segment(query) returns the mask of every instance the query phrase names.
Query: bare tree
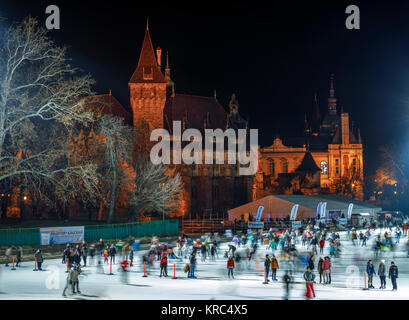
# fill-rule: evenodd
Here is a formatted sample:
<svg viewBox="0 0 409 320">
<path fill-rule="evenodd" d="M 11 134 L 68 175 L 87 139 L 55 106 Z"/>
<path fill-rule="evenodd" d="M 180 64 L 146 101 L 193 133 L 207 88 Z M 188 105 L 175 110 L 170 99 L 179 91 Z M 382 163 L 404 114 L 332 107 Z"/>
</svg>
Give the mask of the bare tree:
<svg viewBox="0 0 409 320">
<path fill-rule="evenodd" d="M 95 174 L 97 167 L 90 158 L 73 152 L 70 136 L 77 127 L 86 126 L 95 120 L 94 114 L 85 108 L 82 97 L 92 95 L 91 87 L 94 82 L 89 75 L 78 76 L 78 69 L 71 66 L 66 55 L 66 48 L 59 48 L 47 35 L 47 30 L 39 26 L 34 18 L 29 17 L 21 23 L 11 26 L 4 36 L 0 48 L 0 182 L 7 180 L 36 186 L 40 184 L 54 190 L 61 195 L 63 191 L 67 198 L 72 197 L 74 193 L 78 194 L 78 181 L 86 192 L 95 192 L 96 184 Z"/>
<path fill-rule="evenodd" d="M 166 167 L 162 165 L 155 165 L 144 157 L 138 157 L 135 162 L 135 166 L 134 166 L 136 175 L 135 180 L 135 185 L 131 195 L 130 204 L 132 208 L 132 213 L 131 220 L 136 220 L 139 216 L 149 211 L 159 213 L 175 208 L 182 185 L 181 177 L 179 173 L 173 176 L 166 176 Z"/>
<path fill-rule="evenodd" d="M 109 181 L 110 187 L 109 214 L 107 222 L 112 224 L 112 218 L 113 218 L 118 185 L 128 177 L 129 169 L 126 163 L 130 161 L 132 154 L 132 142 L 133 132 L 131 127 L 125 124 L 122 118 L 109 115 L 103 115 L 99 120 L 98 132 L 101 136 L 105 157 L 105 161 L 107 170 L 106 175 L 106 181 Z"/>
</svg>

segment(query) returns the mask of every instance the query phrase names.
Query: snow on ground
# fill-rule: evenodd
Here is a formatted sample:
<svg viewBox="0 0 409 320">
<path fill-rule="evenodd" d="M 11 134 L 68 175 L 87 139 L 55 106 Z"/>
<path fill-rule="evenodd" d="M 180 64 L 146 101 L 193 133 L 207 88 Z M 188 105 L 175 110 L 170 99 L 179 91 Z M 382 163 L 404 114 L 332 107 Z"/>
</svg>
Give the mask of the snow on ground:
<svg viewBox="0 0 409 320">
<path fill-rule="evenodd" d="M 271 252 L 263 246 L 259 249 L 257 261 L 248 266 L 245 261 L 236 266 L 234 280 L 227 279 L 226 259 L 221 257 L 228 246 L 225 242 L 219 249 L 219 260 L 202 262 L 200 256 L 197 257 L 198 266 L 195 273 L 198 279 L 188 279 L 183 270 L 186 260 L 168 260 L 168 278 L 159 278 L 159 263 L 155 261 L 155 265 L 149 272 L 148 277 L 143 277 L 143 268 L 139 257 L 134 266 L 130 268 L 128 286 L 122 283 L 118 264 L 113 265 L 113 275 L 109 275 L 109 265 L 104 265 L 104 274 L 97 274 L 95 266 L 86 266 L 80 279 L 81 294 L 71 295 L 71 287 L 67 291 L 67 298 L 62 298 L 62 291 L 66 282 L 66 265 L 62 264 L 60 259 L 46 260 L 43 265 L 44 271 L 33 271 L 34 263 L 24 262 L 21 267 L 14 271 L 2 265 L 0 269 L 0 299 L 114 299 L 123 300 L 127 299 L 138 300 L 194 300 L 223 299 L 227 300 L 256 299 L 282 299 L 284 292 L 282 278 L 285 268 L 285 263 L 276 251 L 280 266 L 277 277 L 280 281 L 263 284 L 264 278 L 262 257 Z M 403 237 L 396 251 L 384 253 L 379 258 L 375 258 L 373 247 L 374 236 L 369 240 L 367 247 L 354 247 L 345 232 L 340 232 L 342 252 L 340 258 L 332 258 L 332 283 L 328 285 L 315 284 L 316 299 L 329 300 L 368 300 L 409 299 L 409 260 L 406 249 L 407 238 Z M 391 282 L 387 278 L 387 290 L 374 289 L 365 291 L 363 274 L 368 259 L 372 259 L 377 271 L 380 260 L 385 259 L 388 270 L 392 260 L 399 267 L 398 292 L 391 292 Z M 295 284 L 293 284 L 290 293 L 290 299 L 304 299 L 305 285 L 302 277 L 305 267 L 301 265 L 294 275 Z M 319 257 L 329 255 L 327 243 L 323 255 L 318 254 L 315 261 L 316 267 Z M 379 288 L 380 284 L 379 277 L 374 276 L 374 287 Z M 297 250 L 301 253 L 308 251 L 298 243 Z M 176 279 L 172 279 L 174 263 L 176 263 Z M 319 275 L 315 280 L 319 283 Z"/>
</svg>

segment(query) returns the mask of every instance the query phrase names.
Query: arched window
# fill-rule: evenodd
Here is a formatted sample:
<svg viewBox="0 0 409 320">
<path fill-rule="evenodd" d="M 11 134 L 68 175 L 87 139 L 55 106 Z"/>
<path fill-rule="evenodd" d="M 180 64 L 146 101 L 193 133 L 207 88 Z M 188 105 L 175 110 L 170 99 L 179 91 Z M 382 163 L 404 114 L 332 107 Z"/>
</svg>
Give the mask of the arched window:
<svg viewBox="0 0 409 320">
<path fill-rule="evenodd" d="M 268 159 L 268 165 L 270 173 L 273 176 L 275 176 L 275 170 L 274 161 L 272 159 Z"/>
<path fill-rule="evenodd" d="M 282 173 L 288 173 L 288 161 L 284 158 L 281 159 Z"/>
<path fill-rule="evenodd" d="M 328 166 L 326 161 L 322 161 L 321 164 L 321 174 L 325 175 L 328 174 Z"/>
</svg>

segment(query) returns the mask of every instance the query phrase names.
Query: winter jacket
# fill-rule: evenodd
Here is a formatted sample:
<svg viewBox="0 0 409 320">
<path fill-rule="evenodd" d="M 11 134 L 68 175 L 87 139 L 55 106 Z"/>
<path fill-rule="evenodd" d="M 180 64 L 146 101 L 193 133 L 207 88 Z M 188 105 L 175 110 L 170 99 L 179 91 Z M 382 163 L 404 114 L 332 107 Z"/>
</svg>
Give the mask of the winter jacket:
<svg viewBox="0 0 409 320">
<path fill-rule="evenodd" d="M 166 255 L 163 255 L 161 260 L 160 264 L 161 268 L 164 264 L 167 264 L 167 259 Z"/>
<path fill-rule="evenodd" d="M 321 239 L 319 242 L 320 247 L 324 247 L 325 245 L 325 240 Z"/>
<path fill-rule="evenodd" d="M 109 250 L 109 253 L 111 256 L 116 254 L 116 248 L 112 246 Z"/>
<path fill-rule="evenodd" d="M 193 265 L 197 264 L 196 263 L 196 259 L 195 255 L 191 255 L 189 261 L 190 259 L 190 264 Z"/>
<path fill-rule="evenodd" d="M 322 264 L 324 260 L 322 259 L 320 259 L 318 263 L 318 265 L 317 270 L 319 274 L 322 274 L 322 270 L 323 272 L 322 268 Z"/>
<path fill-rule="evenodd" d="M 44 259 L 43 258 L 41 251 L 37 250 L 35 254 L 35 258 L 36 258 L 38 263 L 42 263 Z"/>
<path fill-rule="evenodd" d="M 82 251 L 82 255 L 86 257 L 88 256 L 88 248 L 87 247 L 83 247 Z"/>
<path fill-rule="evenodd" d="M 266 264 L 264 264 L 267 269 L 271 268 L 270 267 L 271 261 L 269 258 L 266 258 L 265 263 Z"/>
<path fill-rule="evenodd" d="M 314 263 L 312 258 L 310 257 L 308 261 L 308 265 L 312 271 L 314 268 Z"/>
<path fill-rule="evenodd" d="M 378 271 L 378 275 L 381 276 L 385 276 L 386 269 L 384 264 L 382 262 L 379 266 Z"/>
<path fill-rule="evenodd" d="M 78 277 L 79 273 L 77 269 L 76 270 L 75 268 L 71 270 L 70 273 L 70 281 L 73 282 L 78 282 Z"/>
<path fill-rule="evenodd" d="M 311 283 L 314 281 L 315 277 L 315 275 L 310 271 L 306 271 L 303 276 L 306 282 Z"/>
<path fill-rule="evenodd" d="M 227 268 L 234 268 L 235 267 L 234 260 L 235 259 L 228 259 L 227 264 Z"/>
<path fill-rule="evenodd" d="M 324 260 L 322 263 L 322 268 L 323 272 L 325 270 L 330 270 L 331 266 L 331 262 L 328 260 Z"/>
<path fill-rule="evenodd" d="M 5 254 L 7 256 L 13 255 L 12 254 L 12 248 L 7 248 Z"/>
<path fill-rule="evenodd" d="M 278 269 L 279 267 L 277 259 L 274 257 L 271 259 L 271 269 Z"/>
<path fill-rule="evenodd" d="M 390 267 L 389 272 L 389 278 L 393 277 L 394 278 L 398 278 L 398 267 L 395 265 L 394 265 Z"/>
<path fill-rule="evenodd" d="M 368 275 L 372 275 L 375 274 L 375 270 L 373 264 L 369 264 L 368 262 L 367 267 L 367 273 Z"/>
</svg>

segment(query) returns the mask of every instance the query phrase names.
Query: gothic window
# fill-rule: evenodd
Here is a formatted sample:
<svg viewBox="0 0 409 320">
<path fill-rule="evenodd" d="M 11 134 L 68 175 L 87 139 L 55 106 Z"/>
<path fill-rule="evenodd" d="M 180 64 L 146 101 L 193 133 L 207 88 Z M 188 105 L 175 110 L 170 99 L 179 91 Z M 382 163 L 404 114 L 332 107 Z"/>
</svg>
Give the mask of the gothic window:
<svg viewBox="0 0 409 320">
<path fill-rule="evenodd" d="M 353 174 L 355 174 L 357 170 L 357 160 L 355 157 L 352 161 L 352 170 Z"/>
<path fill-rule="evenodd" d="M 335 174 L 338 175 L 339 173 L 339 159 L 335 159 Z"/>
<path fill-rule="evenodd" d="M 328 174 L 328 167 L 327 162 L 323 161 L 321 163 L 321 174 L 325 175 Z"/>
<path fill-rule="evenodd" d="M 335 172 L 338 176 L 339 172 L 339 167 L 336 167 L 335 170 Z"/>
<path fill-rule="evenodd" d="M 288 173 L 288 162 L 284 157 L 282 160 L 281 158 L 282 172 L 283 173 Z"/>
<path fill-rule="evenodd" d="M 143 67 L 143 80 L 153 80 L 153 68 L 151 67 Z"/>
<path fill-rule="evenodd" d="M 268 163 L 270 174 L 273 176 L 275 176 L 275 172 L 274 161 L 272 159 L 268 159 Z"/>
</svg>

